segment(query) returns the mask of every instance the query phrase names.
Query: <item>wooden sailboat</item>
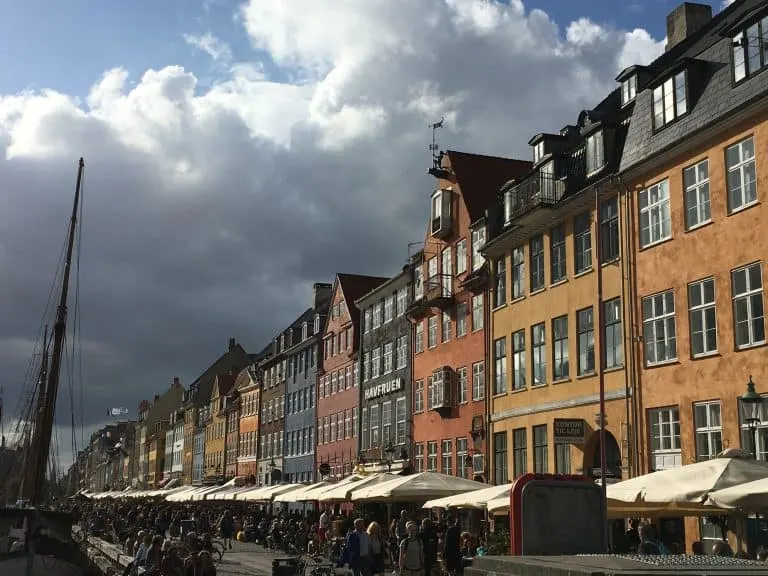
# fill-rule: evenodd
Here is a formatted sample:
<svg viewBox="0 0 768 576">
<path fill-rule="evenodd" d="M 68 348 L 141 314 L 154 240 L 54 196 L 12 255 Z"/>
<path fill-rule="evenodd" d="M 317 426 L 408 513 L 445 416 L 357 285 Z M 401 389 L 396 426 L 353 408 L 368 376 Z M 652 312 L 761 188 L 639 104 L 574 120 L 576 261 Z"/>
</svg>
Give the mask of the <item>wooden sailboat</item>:
<svg viewBox="0 0 768 576">
<path fill-rule="evenodd" d="M 29 454 L 22 485 L 22 506 L 0 508 L 0 576 L 86 576 L 89 572 L 87 556 L 72 539 L 73 518 L 71 514 L 46 509 L 47 497 L 45 490 L 47 469 L 54 423 L 55 408 L 58 392 L 67 323 L 67 309 L 70 277 L 84 169 L 84 160 L 79 160 L 74 202 L 68 233 L 60 295 L 53 328 L 50 358 L 48 354 L 48 342 L 45 343 L 36 401 L 36 410 Z"/>
</svg>

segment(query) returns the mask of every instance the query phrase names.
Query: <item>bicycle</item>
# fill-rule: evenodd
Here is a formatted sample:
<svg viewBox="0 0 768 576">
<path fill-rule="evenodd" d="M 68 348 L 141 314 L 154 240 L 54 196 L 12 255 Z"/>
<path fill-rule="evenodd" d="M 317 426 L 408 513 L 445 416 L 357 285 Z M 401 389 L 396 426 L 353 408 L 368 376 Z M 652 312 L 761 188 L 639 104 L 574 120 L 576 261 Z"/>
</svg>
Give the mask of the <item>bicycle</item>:
<svg viewBox="0 0 768 576">
<path fill-rule="evenodd" d="M 329 561 L 326 557 L 319 555 L 302 554 L 299 559 L 298 568 L 298 576 L 335 576 L 335 567 L 333 563 Z M 308 573 L 307 571 L 308 567 L 312 569 Z"/>
</svg>

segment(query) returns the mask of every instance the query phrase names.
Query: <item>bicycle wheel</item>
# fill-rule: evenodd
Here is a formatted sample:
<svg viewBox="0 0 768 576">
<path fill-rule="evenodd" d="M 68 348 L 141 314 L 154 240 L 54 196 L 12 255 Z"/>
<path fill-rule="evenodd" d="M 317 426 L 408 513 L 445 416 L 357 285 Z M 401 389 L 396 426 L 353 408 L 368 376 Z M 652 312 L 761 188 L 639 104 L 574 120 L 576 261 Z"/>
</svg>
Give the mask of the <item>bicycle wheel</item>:
<svg viewBox="0 0 768 576">
<path fill-rule="evenodd" d="M 210 551 L 211 556 L 214 566 L 218 566 L 218 565 L 222 560 L 223 554 L 221 550 L 214 546 L 211 552 Z"/>
<path fill-rule="evenodd" d="M 174 549 L 178 551 L 179 558 L 185 560 L 191 556 L 192 552 L 190 548 L 186 545 L 182 543 L 172 545 L 169 549 Z"/>
</svg>

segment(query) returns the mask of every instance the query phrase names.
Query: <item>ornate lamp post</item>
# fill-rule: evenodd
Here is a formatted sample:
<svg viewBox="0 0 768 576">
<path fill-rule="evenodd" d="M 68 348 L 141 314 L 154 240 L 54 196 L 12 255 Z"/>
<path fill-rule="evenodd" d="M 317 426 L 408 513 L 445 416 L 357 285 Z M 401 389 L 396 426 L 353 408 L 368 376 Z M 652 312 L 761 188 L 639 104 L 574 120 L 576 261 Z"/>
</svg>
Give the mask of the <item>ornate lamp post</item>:
<svg viewBox="0 0 768 576">
<path fill-rule="evenodd" d="M 758 427 L 761 421 L 760 414 L 760 408 L 764 399 L 756 392 L 755 385 L 750 374 L 747 386 L 747 390 L 740 398 L 741 402 L 742 418 L 744 422 L 752 433 L 752 444 L 754 457 L 758 460 Z"/>
</svg>

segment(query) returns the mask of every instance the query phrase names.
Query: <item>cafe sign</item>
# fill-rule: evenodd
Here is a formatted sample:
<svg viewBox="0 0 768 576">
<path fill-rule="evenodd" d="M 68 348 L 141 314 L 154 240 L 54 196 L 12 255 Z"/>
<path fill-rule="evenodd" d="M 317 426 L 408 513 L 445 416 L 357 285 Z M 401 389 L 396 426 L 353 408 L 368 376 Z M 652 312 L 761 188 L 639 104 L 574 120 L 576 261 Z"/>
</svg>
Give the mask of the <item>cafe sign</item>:
<svg viewBox="0 0 768 576">
<path fill-rule="evenodd" d="M 364 390 L 364 400 L 371 400 L 403 389 L 403 379 L 401 378 L 394 379 L 370 386 Z"/>
<path fill-rule="evenodd" d="M 583 444 L 586 436 L 585 422 L 583 419 L 567 418 L 555 418 L 553 427 L 554 444 Z"/>
</svg>

